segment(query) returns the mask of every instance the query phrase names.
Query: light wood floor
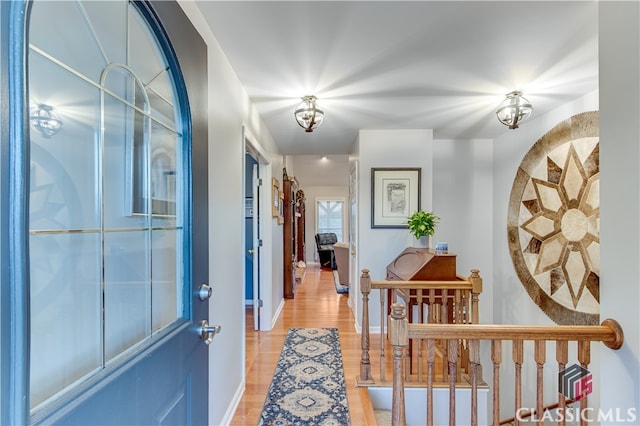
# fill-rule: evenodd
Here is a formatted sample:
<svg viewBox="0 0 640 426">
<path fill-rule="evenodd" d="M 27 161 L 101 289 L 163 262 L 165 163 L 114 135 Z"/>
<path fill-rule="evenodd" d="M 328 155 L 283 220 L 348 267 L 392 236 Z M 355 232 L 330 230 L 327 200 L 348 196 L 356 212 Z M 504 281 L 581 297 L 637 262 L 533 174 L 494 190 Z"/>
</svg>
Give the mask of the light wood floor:
<svg viewBox="0 0 640 426">
<path fill-rule="evenodd" d="M 302 284 L 298 286 L 295 299 L 286 299 L 284 308 L 273 329 L 267 332 L 253 330 L 253 321 L 250 308 L 247 312 L 246 347 L 246 389 L 230 425 L 257 425 L 263 405 L 287 331 L 292 327 L 329 327 L 338 329 L 342 353 L 351 421 L 353 425 L 376 425 L 375 420 L 372 416 L 373 411 L 367 408 L 369 402 L 365 388 L 356 388 L 355 379 L 359 373 L 360 351 L 360 335 L 355 332 L 353 315 L 348 303 L 348 295 L 336 293 L 331 270 L 323 270 L 309 264 Z"/>
</svg>

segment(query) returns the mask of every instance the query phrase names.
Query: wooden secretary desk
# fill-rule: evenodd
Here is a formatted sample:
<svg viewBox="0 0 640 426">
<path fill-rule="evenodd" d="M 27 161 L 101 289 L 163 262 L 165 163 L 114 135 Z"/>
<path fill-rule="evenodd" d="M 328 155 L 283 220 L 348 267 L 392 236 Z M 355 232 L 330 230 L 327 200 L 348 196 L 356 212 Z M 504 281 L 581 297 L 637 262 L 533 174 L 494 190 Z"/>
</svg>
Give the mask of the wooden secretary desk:
<svg viewBox="0 0 640 426">
<path fill-rule="evenodd" d="M 410 247 L 403 250 L 387 267 L 386 279 L 393 281 L 419 281 L 450 282 L 460 280 L 456 273 L 456 255 L 449 253 L 441 254 L 427 248 L 418 248 Z M 451 308 L 452 299 L 447 296 L 446 292 L 440 289 L 430 293 L 420 293 L 414 289 L 407 291 L 398 290 L 399 294 L 407 303 L 408 307 L 407 314 L 410 322 L 413 318 L 412 306 L 423 303 L 431 304 L 436 297 L 438 305 L 444 307 L 445 321 L 451 323 L 453 318 L 447 318 L 454 312 Z M 388 303 L 387 307 L 389 313 L 393 299 L 391 289 L 387 298 Z M 421 317 L 418 322 L 423 322 Z"/>
<path fill-rule="evenodd" d="M 414 280 L 441 281 L 456 280 L 456 255 L 450 253 L 440 254 L 430 249 L 409 247 L 403 250 L 387 267 L 387 280 L 409 281 Z"/>
<path fill-rule="evenodd" d="M 426 323 L 459 323 L 464 321 L 460 316 L 466 315 L 465 309 L 459 309 L 455 290 L 450 291 L 460 279 L 456 274 L 456 255 L 449 253 L 439 253 L 427 248 L 416 248 L 410 247 L 403 250 L 387 267 L 386 279 L 390 281 L 414 281 L 431 282 L 423 287 L 393 290 L 389 289 L 387 295 L 387 315 L 391 314 L 391 305 L 395 302 L 396 296 L 402 298 L 407 305 L 407 317 L 409 322 Z M 408 350 L 409 366 L 409 373 L 413 373 L 416 355 L 411 341 Z M 437 351 L 442 356 L 443 350 Z M 462 356 L 466 359 L 466 351 Z M 425 306 L 427 311 L 422 311 Z"/>
</svg>

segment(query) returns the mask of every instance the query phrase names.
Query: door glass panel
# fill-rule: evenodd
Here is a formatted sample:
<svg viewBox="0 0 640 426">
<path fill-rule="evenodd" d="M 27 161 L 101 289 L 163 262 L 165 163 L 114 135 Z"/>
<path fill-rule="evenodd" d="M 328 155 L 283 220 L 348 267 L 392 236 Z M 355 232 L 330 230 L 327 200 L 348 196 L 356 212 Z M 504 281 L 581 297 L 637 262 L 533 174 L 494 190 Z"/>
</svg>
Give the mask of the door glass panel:
<svg viewBox="0 0 640 426">
<path fill-rule="evenodd" d="M 50 106 L 60 87 L 73 88 L 73 93 L 64 96 L 74 101 L 63 104 L 56 104 L 53 110 L 63 124 L 59 134 L 47 136 L 37 131 L 31 131 L 30 204 L 29 218 L 31 230 L 61 230 L 98 229 L 100 222 L 99 199 L 95 191 L 98 176 L 96 170 L 98 149 L 95 125 L 99 117 L 97 90 L 86 82 L 72 75 L 41 56 L 31 54 L 30 59 L 30 73 L 31 115 L 35 114 L 40 105 Z M 77 105 L 85 105 L 81 109 Z"/>
<path fill-rule="evenodd" d="M 104 234 L 105 254 L 104 262 L 105 278 L 105 347 L 106 361 L 110 360 L 127 349 L 146 338 L 150 333 L 150 288 L 151 284 L 148 259 L 150 252 L 148 244 L 148 232 L 143 230 L 128 230 L 121 232 L 110 232 Z"/>
<path fill-rule="evenodd" d="M 29 41 L 32 48 L 40 49 L 93 81 L 99 81 L 100 74 L 108 62 L 126 63 L 126 16 L 127 6 L 125 1 L 86 2 L 76 1 L 35 1 L 30 17 L 29 26 Z"/>
<path fill-rule="evenodd" d="M 148 37 L 148 31 L 144 22 L 142 22 L 138 14 L 132 14 L 130 21 L 131 42 L 129 48 L 129 64 L 131 68 L 136 70 L 136 74 L 146 85 L 146 89 L 150 110 L 155 118 L 171 127 L 175 127 L 174 123 L 175 121 L 173 85 L 170 79 L 170 74 L 164 72 L 158 73 L 165 65 L 161 58 L 160 52 L 158 52 L 156 43 Z M 155 55 L 148 54 L 154 51 L 158 53 Z"/>
<path fill-rule="evenodd" d="M 60 389 L 70 385 L 89 373 L 100 369 L 102 358 L 100 269 L 100 238 L 98 233 L 55 233 L 51 234 L 32 234 L 30 238 L 31 282 L 31 328 L 32 334 L 31 345 L 32 361 L 30 369 L 32 387 L 31 400 L 32 405 L 37 405 Z"/>
<path fill-rule="evenodd" d="M 152 274 L 153 278 L 152 299 L 152 331 L 155 332 L 173 321 L 176 317 L 182 315 L 182 293 L 177 285 L 182 279 L 182 266 L 174 261 L 182 246 L 182 233 L 174 229 L 157 230 L 152 233 Z"/>
<path fill-rule="evenodd" d="M 30 24 L 29 83 L 30 102 L 34 111 L 31 121 L 30 267 L 31 297 L 31 413 L 121 358 L 150 342 L 150 338 L 189 313 L 184 296 L 184 221 L 185 179 L 180 114 L 171 70 L 154 36 L 133 3 L 122 1 L 100 2 L 33 2 Z"/>
</svg>

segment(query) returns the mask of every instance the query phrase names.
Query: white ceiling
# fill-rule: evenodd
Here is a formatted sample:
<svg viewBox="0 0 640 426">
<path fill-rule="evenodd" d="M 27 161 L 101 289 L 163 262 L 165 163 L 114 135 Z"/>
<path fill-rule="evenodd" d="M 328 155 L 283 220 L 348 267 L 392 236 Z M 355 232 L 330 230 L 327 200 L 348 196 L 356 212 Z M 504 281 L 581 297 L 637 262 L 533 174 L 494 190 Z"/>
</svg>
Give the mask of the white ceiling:
<svg viewBox="0 0 640 426">
<path fill-rule="evenodd" d="M 283 155 L 348 154 L 359 129 L 432 128 L 436 139 L 459 138 L 494 138 L 510 130 L 496 120 L 495 110 L 507 92 L 521 89 L 534 107 L 532 119 L 598 88 L 598 6 L 596 1 L 466 1 L 197 1 L 198 5 Z M 316 95 L 326 114 L 324 123 L 312 133 L 306 133 L 296 123 L 292 113 L 302 97 L 309 94 Z"/>
</svg>

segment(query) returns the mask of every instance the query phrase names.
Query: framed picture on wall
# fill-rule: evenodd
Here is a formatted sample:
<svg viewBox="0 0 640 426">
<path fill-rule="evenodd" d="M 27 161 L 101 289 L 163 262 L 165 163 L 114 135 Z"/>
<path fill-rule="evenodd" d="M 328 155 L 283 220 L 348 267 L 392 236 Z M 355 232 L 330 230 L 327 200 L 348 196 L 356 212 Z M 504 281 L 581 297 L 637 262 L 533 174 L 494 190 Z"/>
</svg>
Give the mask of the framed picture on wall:
<svg viewBox="0 0 640 426">
<path fill-rule="evenodd" d="M 279 210 L 278 219 L 277 223 L 280 225 L 284 224 L 284 208 L 283 210 L 284 202 L 284 193 L 283 191 L 279 191 Z"/>
<path fill-rule="evenodd" d="M 280 206 L 281 202 L 280 197 L 279 182 L 277 178 L 272 178 L 272 217 L 278 217 L 280 214 Z"/>
<path fill-rule="evenodd" d="M 371 203 L 371 228 L 407 228 L 407 217 L 420 208 L 421 168 L 372 168 L 371 182 L 372 186 Z"/>
</svg>

